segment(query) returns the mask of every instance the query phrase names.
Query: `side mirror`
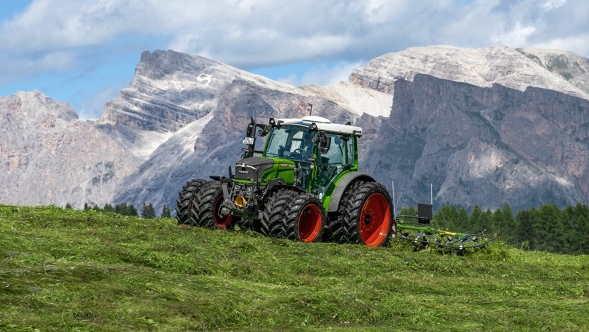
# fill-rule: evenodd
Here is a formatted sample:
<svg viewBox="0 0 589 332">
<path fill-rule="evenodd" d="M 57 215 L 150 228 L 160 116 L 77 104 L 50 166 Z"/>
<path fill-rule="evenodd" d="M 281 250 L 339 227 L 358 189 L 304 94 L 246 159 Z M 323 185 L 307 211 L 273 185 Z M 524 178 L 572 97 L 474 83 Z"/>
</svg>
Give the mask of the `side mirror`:
<svg viewBox="0 0 589 332">
<path fill-rule="evenodd" d="M 247 128 L 246 133 L 246 137 L 249 137 L 254 138 L 255 136 L 255 132 L 256 124 L 254 119 L 252 118 L 251 117 L 251 121 Z"/>
<path fill-rule="evenodd" d="M 331 141 L 331 137 L 326 136 L 328 135 L 323 134 L 320 138 L 320 153 L 322 154 L 326 154 L 328 151 L 330 147 Z"/>
</svg>

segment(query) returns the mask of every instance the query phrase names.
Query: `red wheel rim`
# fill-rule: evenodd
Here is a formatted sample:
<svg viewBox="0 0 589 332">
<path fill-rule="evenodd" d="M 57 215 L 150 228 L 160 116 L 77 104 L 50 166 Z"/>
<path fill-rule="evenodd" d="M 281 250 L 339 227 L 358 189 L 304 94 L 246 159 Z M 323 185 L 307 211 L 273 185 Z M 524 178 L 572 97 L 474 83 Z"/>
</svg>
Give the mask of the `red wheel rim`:
<svg viewBox="0 0 589 332">
<path fill-rule="evenodd" d="M 218 227 L 223 229 L 227 228 L 230 224 L 232 219 L 232 215 L 230 214 L 227 215 L 223 217 L 221 217 L 218 213 L 220 209 L 221 204 L 223 200 L 223 196 L 221 195 L 216 201 L 214 208 L 214 220 L 216 224 Z"/>
<path fill-rule="evenodd" d="M 319 208 L 319 207 L 314 204 L 308 204 L 304 208 L 299 215 L 298 220 L 298 234 L 301 241 L 309 243 L 315 241 L 318 237 L 321 230 L 322 222 L 323 217 Z"/>
<path fill-rule="evenodd" d="M 376 247 L 382 245 L 386 238 L 391 226 L 390 207 L 384 195 L 380 193 L 373 193 L 368 198 L 363 205 L 360 217 L 360 235 L 363 241 L 366 245 Z"/>
</svg>

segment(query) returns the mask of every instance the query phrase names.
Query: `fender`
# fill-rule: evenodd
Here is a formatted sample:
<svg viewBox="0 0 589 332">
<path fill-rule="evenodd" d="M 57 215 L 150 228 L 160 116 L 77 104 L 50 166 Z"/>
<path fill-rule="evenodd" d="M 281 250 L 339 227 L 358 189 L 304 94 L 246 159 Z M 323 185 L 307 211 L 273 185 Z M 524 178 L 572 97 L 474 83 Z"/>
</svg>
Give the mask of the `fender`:
<svg viewBox="0 0 589 332">
<path fill-rule="evenodd" d="M 374 178 L 369 175 L 365 173 L 359 172 L 351 172 L 344 177 L 338 184 L 333 192 L 329 207 L 328 212 L 337 212 L 341 198 L 351 182 L 355 180 L 360 180 L 368 182 L 376 182 Z"/>
<path fill-rule="evenodd" d="M 281 188 L 290 189 L 297 192 L 303 193 L 306 192 L 302 189 L 298 187 L 286 184 L 284 180 L 280 178 L 275 178 L 277 179 L 272 179 L 267 181 L 266 189 L 265 189 L 263 193 L 263 197 L 265 198 L 272 192 L 274 188 Z"/>
</svg>

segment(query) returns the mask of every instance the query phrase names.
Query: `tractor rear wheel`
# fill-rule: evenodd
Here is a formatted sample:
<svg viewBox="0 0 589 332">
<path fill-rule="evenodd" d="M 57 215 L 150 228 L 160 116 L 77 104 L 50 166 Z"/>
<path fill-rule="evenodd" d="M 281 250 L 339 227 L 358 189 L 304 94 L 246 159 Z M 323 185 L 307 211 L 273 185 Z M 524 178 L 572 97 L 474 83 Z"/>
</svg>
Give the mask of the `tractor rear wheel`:
<svg viewBox="0 0 589 332">
<path fill-rule="evenodd" d="M 175 209 L 176 213 L 176 218 L 179 224 L 190 224 L 193 197 L 196 193 L 207 181 L 203 179 L 194 179 L 185 184 L 179 194 L 179 198 L 177 200 L 177 205 Z"/>
<path fill-rule="evenodd" d="M 233 229 L 235 222 L 238 219 L 229 214 L 224 216 L 219 215 L 220 208 L 224 198 L 220 181 L 204 184 L 202 190 L 198 191 L 194 198 L 194 204 L 192 204 L 192 214 L 191 224 L 211 229 Z"/>
<path fill-rule="evenodd" d="M 347 238 L 349 242 L 363 244 L 375 247 L 386 245 L 391 235 L 391 231 L 394 224 L 392 213 L 391 200 L 386 188 L 381 184 L 374 182 L 364 182 L 355 190 L 348 190 L 342 198 L 342 202 L 338 211 L 342 225 L 343 238 Z"/>
<path fill-rule="evenodd" d="M 269 226 L 271 235 L 276 237 L 287 238 L 292 240 L 310 243 L 320 240 L 325 224 L 326 214 L 321 201 L 314 195 L 306 193 L 296 193 L 288 191 L 280 197 L 287 208 L 283 210 L 280 215 L 276 214 L 271 220 Z"/>
<path fill-rule="evenodd" d="M 347 225 L 344 220 L 344 213 L 348 207 L 350 199 L 356 193 L 360 187 L 367 182 L 361 181 L 352 181 L 346 189 L 342 197 L 337 213 L 329 216 L 324 236 L 325 241 L 332 241 L 340 243 L 348 243 L 350 240 Z"/>
</svg>

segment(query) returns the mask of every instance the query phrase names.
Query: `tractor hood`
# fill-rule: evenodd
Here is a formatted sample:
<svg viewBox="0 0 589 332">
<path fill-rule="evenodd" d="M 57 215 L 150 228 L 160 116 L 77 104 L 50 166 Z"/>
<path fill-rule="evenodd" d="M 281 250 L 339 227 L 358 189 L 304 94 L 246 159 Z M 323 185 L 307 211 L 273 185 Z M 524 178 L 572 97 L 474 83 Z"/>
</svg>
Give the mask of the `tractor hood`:
<svg viewBox="0 0 589 332">
<path fill-rule="evenodd" d="M 280 177 L 284 179 L 287 183 L 294 181 L 294 173 L 295 163 L 291 160 L 279 158 L 253 157 L 248 157 L 240 160 L 236 162 L 235 171 L 235 179 L 247 180 L 259 182 L 264 182 L 268 180 Z"/>
<path fill-rule="evenodd" d="M 235 173 L 235 178 L 239 179 L 255 181 L 259 181 L 264 171 L 273 167 L 274 165 L 274 160 L 262 157 L 249 157 L 236 162 Z"/>
</svg>

